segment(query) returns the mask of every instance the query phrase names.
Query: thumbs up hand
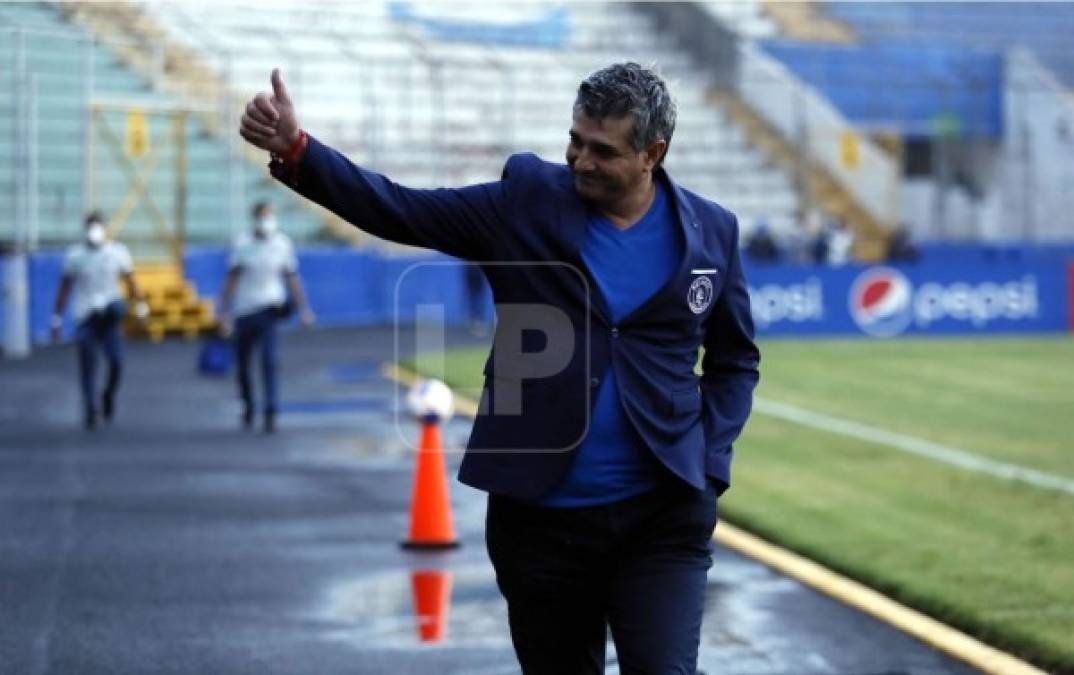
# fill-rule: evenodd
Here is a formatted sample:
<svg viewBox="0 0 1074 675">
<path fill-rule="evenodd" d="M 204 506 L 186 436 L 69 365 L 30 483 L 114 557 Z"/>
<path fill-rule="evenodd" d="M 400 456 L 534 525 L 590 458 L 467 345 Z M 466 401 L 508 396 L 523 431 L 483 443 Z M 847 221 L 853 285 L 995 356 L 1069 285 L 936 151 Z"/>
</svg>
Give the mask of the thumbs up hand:
<svg viewBox="0 0 1074 675">
<path fill-rule="evenodd" d="M 280 154 L 286 153 L 299 137 L 299 126 L 295 115 L 294 106 L 278 69 L 273 69 L 271 76 L 273 92 L 271 96 L 263 92 L 257 94 L 247 105 L 241 120 L 239 134 L 253 145 L 264 150 Z"/>
</svg>

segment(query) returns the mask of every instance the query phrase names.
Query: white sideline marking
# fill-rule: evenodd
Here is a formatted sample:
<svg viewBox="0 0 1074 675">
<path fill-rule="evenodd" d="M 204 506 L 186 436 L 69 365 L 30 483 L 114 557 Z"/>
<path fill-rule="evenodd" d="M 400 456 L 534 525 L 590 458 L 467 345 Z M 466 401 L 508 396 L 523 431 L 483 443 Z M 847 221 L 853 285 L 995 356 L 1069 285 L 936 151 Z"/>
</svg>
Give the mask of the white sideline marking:
<svg viewBox="0 0 1074 675">
<path fill-rule="evenodd" d="M 987 459 L 967 451 L 869 425 L 810 411 L 793 405 L 755 397 L 754 409 L 760 413 L 817 429 L 887 446 L 905 452 L 973 471 L 1005 479 L 1020 481 L 1038 487 L 1074 494 L 1074 480 L 1034 469 Z"/>
</svg>

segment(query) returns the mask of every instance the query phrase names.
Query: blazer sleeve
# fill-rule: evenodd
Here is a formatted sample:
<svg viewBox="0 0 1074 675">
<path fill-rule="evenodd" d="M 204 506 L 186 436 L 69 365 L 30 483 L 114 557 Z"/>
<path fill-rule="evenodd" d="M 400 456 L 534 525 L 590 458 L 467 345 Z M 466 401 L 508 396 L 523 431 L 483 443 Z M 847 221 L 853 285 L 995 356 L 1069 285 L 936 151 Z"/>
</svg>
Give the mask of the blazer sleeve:
<svg viewBox="0 0 1074 675">
<path fill-rule="evenodd" d="M 753 340 L 754 332 L 746 281 L 742 271 L 738 245 L 738 224 L 735 216 L 730 216 L 732 226 L 729 247 L 726 280 L 705 328 L 701 383 L 707 464 L 729 466 L 733 443 L 741 433 L 752 407 L 752 392 L 759 380 L 760 353 Z"/>
<path fill-rule="evenodd" d="M 497 234 L 502 234 L 506 201 L 506 180 L 451 189 L 413 189 L 398 184 L 380 174 L 358 167 L 340 153 L 309 136 L 305 154 L 295 167 L 275 161 L 270 165 L 271 174 L 305 197 L 323 206 L 350 223 L 375 236 L 398 243 L 433 249 L 467 260 L 493 259 L 493 246 Z"/>
</svg>

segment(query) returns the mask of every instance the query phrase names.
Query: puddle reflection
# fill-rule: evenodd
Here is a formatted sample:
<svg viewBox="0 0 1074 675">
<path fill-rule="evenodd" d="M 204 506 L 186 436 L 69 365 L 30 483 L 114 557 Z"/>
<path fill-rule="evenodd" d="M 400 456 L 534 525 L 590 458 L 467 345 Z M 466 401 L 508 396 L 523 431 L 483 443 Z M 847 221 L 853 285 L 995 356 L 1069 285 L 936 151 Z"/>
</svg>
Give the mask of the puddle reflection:
<svg viewBox="0 0 1074 675">
<path fill-rule="evenodd" d="M 447 569 L 417 568 L 372 574 L 335 586 L 322 613 L 340 628 L 337 637 L 363 646 L 374 645 L 381 648 L 411 648 L 421 645 L 480 646 L 510 647 L 505 603 L 497 590 L 492 569 L 485 564 Z"/>
<path fill-rule="evenodd" d="M 439 643 L 445 639 L 447 631 L 447 617 L 450 610 L 452 577 L 450 572 L 435 570 L 419 570 L 411 573 L 414 613 L 416 618 L 419 641 L 426 643 Z"/>
</svg>

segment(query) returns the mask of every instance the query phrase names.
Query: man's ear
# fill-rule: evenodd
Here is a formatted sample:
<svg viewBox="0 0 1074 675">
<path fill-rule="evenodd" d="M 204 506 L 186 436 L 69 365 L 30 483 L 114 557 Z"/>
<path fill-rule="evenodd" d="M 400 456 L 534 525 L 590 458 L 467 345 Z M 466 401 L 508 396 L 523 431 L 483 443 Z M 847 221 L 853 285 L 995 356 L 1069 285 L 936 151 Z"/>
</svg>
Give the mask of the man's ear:
<svg viewBox="0 0 1074 675">
<path fill-rule="evenodd" d="M 661 139 L 652 143 L 644 150 L 645 160 L 645 168 L 648 170 L 653 170 L 664 156 L 668 146 L 666 140 Z"/>
</svg>

